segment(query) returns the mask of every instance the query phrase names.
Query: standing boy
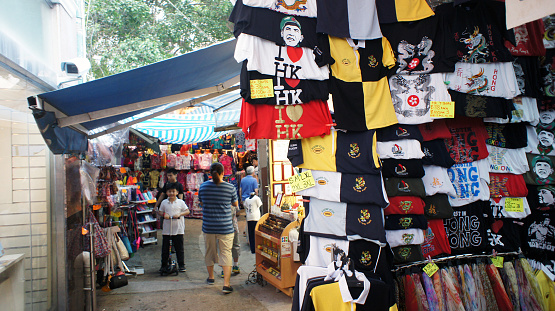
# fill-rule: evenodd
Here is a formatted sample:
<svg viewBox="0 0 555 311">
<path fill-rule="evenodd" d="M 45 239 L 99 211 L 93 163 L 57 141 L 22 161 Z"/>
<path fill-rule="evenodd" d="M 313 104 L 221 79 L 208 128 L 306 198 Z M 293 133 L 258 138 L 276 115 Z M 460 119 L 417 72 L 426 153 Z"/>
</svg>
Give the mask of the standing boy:
<svg viewBox="0 0 555 311">
<path fill-rule="evenodd" d="M 182 200 L 183 200 L 184 193 L 184 189 L 182 184 L 177 181 L 177 177 L 178 173 L 176 169 L 172 168 L 167 171 L 167 173 L 168 181 L 166 182 L 160 192 L 161 192 L 160 196 L 158 199 L 155 207 L 157 208 L 161 203 L 167 197 L 166 193 L 170 186 L 174 185 L 178 192 L 177 197 Z"/>
<path fill-rule="evenodd" d="M 161 272 L 165 269 L 168 264 L 169 257 L 170 239 L 175 249 L 180 272 L 186 272 L 184 261 L 184 242 L 183 238 L 184 234 L 185 224 L 183 216 L 189 215 L 190 211 L 183 200 L 177 198 L 178 192 L 177 186 L 173 184 L 168 185 L 166 195 L 169 197 L 163 201 L 158 212 L 164 219 L 163 227 L 162 262 Z"/>
</svg>

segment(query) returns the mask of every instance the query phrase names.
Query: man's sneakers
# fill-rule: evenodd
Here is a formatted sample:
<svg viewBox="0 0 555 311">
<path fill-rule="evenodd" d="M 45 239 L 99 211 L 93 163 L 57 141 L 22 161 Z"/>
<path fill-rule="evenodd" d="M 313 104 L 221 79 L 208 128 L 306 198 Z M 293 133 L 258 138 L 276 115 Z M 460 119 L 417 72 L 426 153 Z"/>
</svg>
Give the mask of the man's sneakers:
<svg viewBox="0 0 555 311">
<path fill-rule="evenodd" d="M 179 268 L 179 272 L 186 272 L 186 267 L 184 266 L 180 267 Z"/>
<path fill-rule="evenodd" d="M 215 280 L 213 279 L 207 278 L 206 281 L 208 285 L 214 285 Z"/>
<path fill-rule="evenodd" d="M 232 269 L 232 275 L 235 275 L 240 274 L 240 270 L 238 266 L 233 266 Z"/>
<path fill-rule="evenodd" d="M 233 288 L 230 286 L 223 286 L 222 292 L 225 294 L 229 294 L 233 292 Z"/>
<path fill-rule="evenodd" d="M 222 279 L 223 277 L 224 279 L 224 273 L 222 270 L 220 275 Z"/>
</svg>

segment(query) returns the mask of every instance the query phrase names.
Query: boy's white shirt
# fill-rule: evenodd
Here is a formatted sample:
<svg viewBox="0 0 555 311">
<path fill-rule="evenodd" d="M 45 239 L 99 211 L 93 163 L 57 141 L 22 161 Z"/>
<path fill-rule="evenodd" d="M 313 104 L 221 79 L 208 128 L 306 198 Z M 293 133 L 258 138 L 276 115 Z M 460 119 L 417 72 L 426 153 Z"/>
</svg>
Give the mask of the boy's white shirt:
<svg viewBox="0 0 555 311">
<path fill-rule="evenodd" d="M 163 200 L 160 206 L 160 212 L 167 213 L 171 218 L 188 210 L 189 210 L 187 206 L 183 200 L 176 198 L 176 201 L 171 202 L 167 199 Z M 178 219 L 164 219 L 163 226 L 162 235 L 173 235 L 184 234 L 185 224 L 183 215 Z"/>
</svg>

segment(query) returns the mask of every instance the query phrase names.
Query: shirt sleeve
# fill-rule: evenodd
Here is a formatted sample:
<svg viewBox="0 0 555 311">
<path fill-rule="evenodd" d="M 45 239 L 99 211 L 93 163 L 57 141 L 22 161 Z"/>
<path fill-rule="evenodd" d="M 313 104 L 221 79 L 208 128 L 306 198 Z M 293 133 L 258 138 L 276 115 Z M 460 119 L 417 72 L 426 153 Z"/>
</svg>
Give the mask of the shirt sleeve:
<svg viewBox="0 0 555 311">
<path fill-rule="evenodd" d="M 164 212 L 165 214 L 166 206 L 165 201 L 166 200 L 162 201 L 161 206 L 160 204 L 159 210 L 160 212 Z"/>
<path fill-rule="evenodd" d="M 183 200 L 180 200 L 182 204 L 180 205 L 182 205 L 181 210 L 182 208 L 182 212 L 184 212 L 190 209 L 188 207 L 186 204 Z"/>
</svg>

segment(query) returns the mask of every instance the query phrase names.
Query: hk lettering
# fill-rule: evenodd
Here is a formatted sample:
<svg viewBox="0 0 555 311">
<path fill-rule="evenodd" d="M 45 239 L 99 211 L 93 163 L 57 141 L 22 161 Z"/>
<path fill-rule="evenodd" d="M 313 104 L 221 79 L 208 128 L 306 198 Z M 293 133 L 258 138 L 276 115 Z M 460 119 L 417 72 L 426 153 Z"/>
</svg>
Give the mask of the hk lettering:
<svg viewBox="0 0 555 311">
<path fill-rule="evenodd" d="M 285 59 L 281 57 L 281 53 L 282 49 L 280 46 L 279 50 L 279 54 L 275 59 L 275 74 L 273 74 L 277 77 L 280 77 L 294 79 L 298 79 L 300 78 L 297 76 L 297 72 L 303 67 L 285 63 Z"/>
<path fill-rule="evenodd" d="M 303 139 L 299 132 L 303 126 L 303 124 L 283 124 L 286 122 L 283 118 L 282 110 L 287 108 L 283 106 L 274 106 L 275 109 L 278 109 L 278 113 L 279 119 L 275 121 L 276 133 L 277 139 Z"/>
<path fill-rule="evenodd" d="M 278 84 L 274 88 L 274 92 L 276 101 L 276 105 L 287 105 L 302 104 L 302 102 L 299 98 L 302 92 L 302 89 L 284 90 L 284 86 L 280 84 L 281 78 L 276 79 Z"/>
</svg>

